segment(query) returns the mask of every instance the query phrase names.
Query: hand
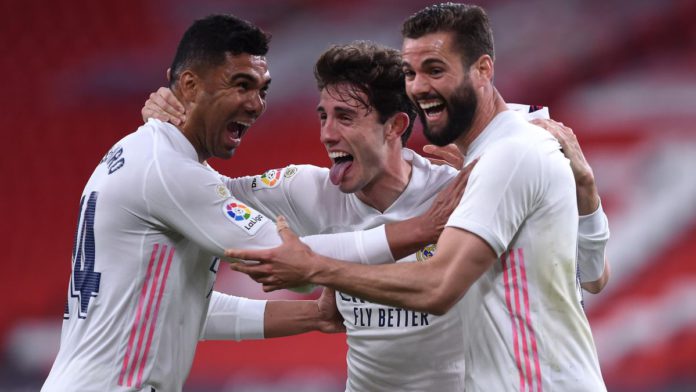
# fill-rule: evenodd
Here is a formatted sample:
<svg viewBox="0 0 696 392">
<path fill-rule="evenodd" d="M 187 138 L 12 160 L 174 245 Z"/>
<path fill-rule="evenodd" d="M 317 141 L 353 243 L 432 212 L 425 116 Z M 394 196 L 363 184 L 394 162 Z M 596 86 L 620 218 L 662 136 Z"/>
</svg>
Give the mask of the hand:
<svg viewBox="0 0 696 392">
<path fill-rule="evenodd" d="M 464 165 L 464 157 L 454 143 L 443 147 L 428 144 L 423 147 L 423 151 L 428 154 L 435 155 L 441 158 L 441 159 L 425 157 L 432 163 L 438 165 L 448 165 L 458 170 L 462 169 Z"/>
<path fill-rule="evenodd" d="M 274 291 L 280 289 L 301 286 L 309 282 L 314 267 L 313 262 L 315 254 L 308 246 L 301 242 L 297 236 L 289 227 L 284 217 L 280 216 L 277 220 L 278 232 L 283 242 L 279 247 L 260 250 L 231 249 L 225 250 L 225 256 L 235 259 L 258 261 L 258 264 L 234 263 L 229 268 L 248 275 L 257 282 L 262 284 L 265 292 Z"/>
<path fill-rule="evenodd" d="M 144 121 L 147 121 L 148 118 L 154 118 L 165 122 L 169 122 L 175 125 L 181 125 L 186 121 L 185 110 L 183 106 L 174 95 L 169 88 L 161 87 L 155 93 L 151 93 L 148 100 L 145 102 L 145 106 L 140 110 Z"/>
<path fill-rule="evenodd" d="M 562 148 L 563 153 L 570 161 L 571 167 L 576 183 L 579 215 L 587 215 L 597 210 L 599 206 L 600 201 L 592 169 L 585 158 L 578 142 L 577 138 L 572 129 L 559 122 L 549 119 L 535 119 L 530 122 L 547 130 L 558 140 Z"/>
<path fill-rule="evenodd" d="M 459 204 L 469 178 L 471 172 L 478 161 L 477 159 L 462 169 L 458 175 L 442 190 L 438 194 L 429 209 L 422 216 L 426 221 L 426 227 L 429 228 L 431 234 L 430 243 L 436 243 L 450 216 L 454 210 Z"/>
<path fill-rule="evenodd" d="M 319 331 L 326 333 L 330 333 L 345 332 L 345 326 L 343 323 L 344 320 L 337 308 L 336 303 L 335 290 L 328 288 L 324 288 L 322 294 L 316 301 L 318 306 L 320 319 L 319 326 Z"/>
</svg>

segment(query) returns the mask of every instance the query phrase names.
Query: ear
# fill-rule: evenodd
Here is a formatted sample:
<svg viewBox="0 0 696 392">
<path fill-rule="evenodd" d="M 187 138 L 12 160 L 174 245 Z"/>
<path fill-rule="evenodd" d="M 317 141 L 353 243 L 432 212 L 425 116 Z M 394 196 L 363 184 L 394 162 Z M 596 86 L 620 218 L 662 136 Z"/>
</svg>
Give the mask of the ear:
<svg viewBox="0 0 696 392">
<path fill-rule="evenodd" d="M 409 118 L 407 114 L 403 112 L 398 112 L 391 117 L 388 121 L 389 125 L 385 136 L 388 139 L 400 139 L 403 134 L 407 128 L 410 122 Z"/>
<path fill-rule="evenodd" d="M 200 88 L 200 78 L 194 73 L 190 70 L 185 70 L 180 76 L 177 84 L 179 89 L 181 93 L 182 99 L 186 102 L 191 102 L 195 101 Z"/>
<path fill-rule="evenodd" d="M 470 71 L 472 71 L 480 78 L 485 80 L 489 83 L 493 81 L 494 73 L 494 62 L 492 58 L 487 54 L 483 54 L 477 61 L 472 64 Z"/>
</svg>

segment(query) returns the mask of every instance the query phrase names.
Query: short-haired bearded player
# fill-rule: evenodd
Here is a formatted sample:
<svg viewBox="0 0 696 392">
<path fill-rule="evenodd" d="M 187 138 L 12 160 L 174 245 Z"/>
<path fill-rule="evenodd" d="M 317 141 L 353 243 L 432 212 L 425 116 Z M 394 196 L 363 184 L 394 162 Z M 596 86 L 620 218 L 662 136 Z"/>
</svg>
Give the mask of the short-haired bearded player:
<svg viewBox="0 0 696 392">
<path fill-rule="evenodd" d="M 433 203 L 438 191 L 456 175 L 457 171 L 448 166 L 433 165 L 414 151 L 404 148 L 415 119 L 415 110 L 405 92 L 401 57 L 398 51 L 365 41 L 331 47 L 316 62 L 315 75 L 320 93 L 320 100 L 317 108 L 321 129 L 320 137 L 334 166 L 329 170 L 309 165 L 298 165 L 270 171 L 258 176 L 224 180 L 234 195 L 268 215 L 284 215 L 293 229 L 302 234 L 339 232 L 373 227 L 387 222 L 409 218 L 423 212 Z M 337 291 L 336 303 L 345 321 L 348 346 L 347 364 L 348 370 L 346 391 L 460 391 L 464 384 L 464 355 L 461 320 L 454 311 L 441 316 L 377 304 Z M 150 98 L 143 110 L 144 115 L 180 122 L 184 119 L 175 109 L 178 104 L 164 88 Z M 432 244 L 397 262 L 426 262 L 436 251 Z M 575 164 L 589 170 L 576 142 L 570 140 L 565 150 L 576 152 L 571 158 Z M 578 198 L 591 198 L 597 195 L 590 170 L 586 187 L 592 188 L 583 193 L 579 183 Z M 544 109 L 530 114 L 530 106 L 516 105 L 516 109 L 531 117 L 548 114 Z M 544 120 L 553 132 L 570 130 L 548 120 Z M 589 290 L 599 290 L 606 280 L 595 281 L 586 283 Z M 590 254 L 602 258 L 602 251 L 590 250 Z M 580 264 L 581 270 L 587 270 L 587 265 Z"/>
</svg>

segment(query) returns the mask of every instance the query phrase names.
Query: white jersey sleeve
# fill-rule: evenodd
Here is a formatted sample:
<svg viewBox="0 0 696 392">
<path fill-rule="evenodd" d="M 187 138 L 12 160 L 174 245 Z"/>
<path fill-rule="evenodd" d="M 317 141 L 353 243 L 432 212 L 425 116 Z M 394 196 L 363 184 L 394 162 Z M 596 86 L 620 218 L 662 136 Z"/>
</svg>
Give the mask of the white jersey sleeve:
<svg viewBox="0 0 696 392">
<path fill-rule="evenodd" d="M 597 280 L 602 276 L 605 266 L 605 252 L 607 243 L 610 236 L 609 226 L 607 217 L 600 205 L 596 211 L 588 215 L 579 217 L 578 240 L 578 265 L 580 282 L 592 282 Z"/>
<path fill-rule="evenodd" d="M 528 215 L 535 207 L 543 191 L 541 178 L 544 171 L 544 164 L 536 151 L 523 144 L 510 140 L 493 145 L 481 158 L 471 173 L 465 192 L 460 204 L 447 222 L 447 226 L 453 226 L 472 232 L 486 241 L 498 257 L 502 254 Z"/>
<path fill-rule="evenodd" d="M 176 232 L 193 241 L 213 255 L 223 255 L 226 248 L 266 248 L 278 246 L 281 242 L 274 223 L 264 215 L 230 195 L 215 171 L 194 162 L 180 166 L 176 172 L 164 170 L 167 162 L 155 161 L 148 170 L 145 200 L 148 200 L 148 208 L 152 218 L 161 222 L 162 226 L 172 228 Z M 364 262 L 373 258 L 377 260 L 393 261 L 383 226 L 371 230 L 336 234 L 319 235 L 300 238 L 318 253 L 329 257 Z"/>
<path fill-rule="evenodd" d="M 238 340 L 264 339 L 264 329 L 265 309 L 267 301 L 250 299 L 229 295 L 215 291 L 213 291 L 211 297 L 205 323 L 200 340 Z"/>
<path fill-rule="evenodd" d="M 328 169 L 309 165 L 291 165 L 281 169 L 271 169 L 259 175 L 234 178 L 221 176 L 222 180 L 230 191 L 242 201 L 251 204 L 262 213 L 270 217 L 284 216 L 295 231 L 302 234 L 314 234 L 330 231 L 329 228 L 337 224 L 316 211 L 327 211 L 345 198 L 338 194 L 335 186 L 328 183 Z"/>
</svg>

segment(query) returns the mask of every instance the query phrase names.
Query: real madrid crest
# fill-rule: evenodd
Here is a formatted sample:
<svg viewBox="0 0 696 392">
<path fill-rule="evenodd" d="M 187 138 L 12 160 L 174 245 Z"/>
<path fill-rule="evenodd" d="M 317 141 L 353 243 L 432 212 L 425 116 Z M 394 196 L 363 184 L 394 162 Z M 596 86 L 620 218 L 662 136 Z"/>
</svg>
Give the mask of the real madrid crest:
<svg viewBox="0 0 696 392">
<path fill-rule="evenodd" d="M 417 251 L 416 256 L 417 261 L 424 261 L 430 258 L 435 254 L 436 250 L 436 244 L 431 244 Z"/>
</svg>

